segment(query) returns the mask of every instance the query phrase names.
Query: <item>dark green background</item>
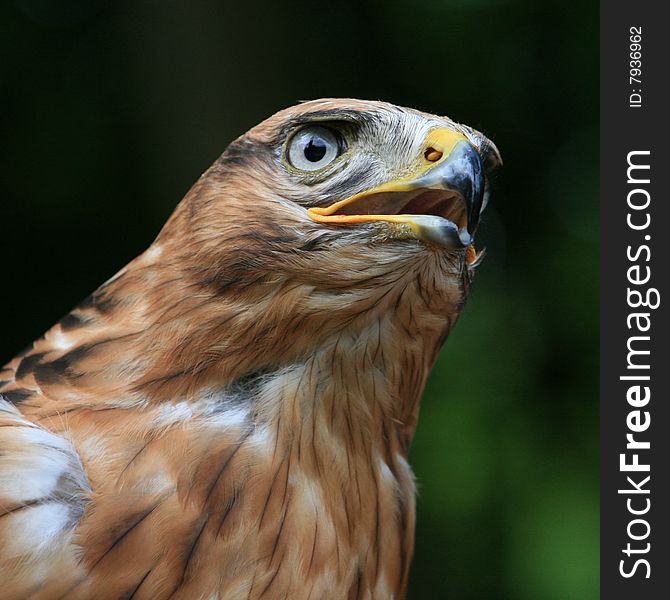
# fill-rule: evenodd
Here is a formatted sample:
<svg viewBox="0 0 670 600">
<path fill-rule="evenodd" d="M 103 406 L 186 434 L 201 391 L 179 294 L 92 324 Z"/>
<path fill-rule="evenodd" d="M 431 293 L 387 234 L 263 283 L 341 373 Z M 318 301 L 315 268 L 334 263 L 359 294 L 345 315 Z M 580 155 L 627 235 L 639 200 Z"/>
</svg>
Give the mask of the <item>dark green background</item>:
<svg viewBox="0 0 670 600">
<path fill-rule="evenodd" d="M 0 8 L 0 117 L 2 130 L 0 188 L 0 244 L 2 251 L 0 362 L 7 360 L 146 246 L 189 186 L 233 138 L 275 111 L 301 100 L 333 95 L 380 99 L 452 117 L 482 130 L 498 144 L 505 162 L 478 238 L 490 251 L 480 270 L 469 303 L 430 380 L 411 458 L 419 485 L 417 543 L 410 598 L 483 598 L 523 600 L 595 599 L 598 593 L 598 430 L 597 426 L 598 314 L 598 37 L 597 4 L 526 0 L 391 1 L 363 2 L 278 1 L 228 2 L 17 0 Z"/>
</svg>

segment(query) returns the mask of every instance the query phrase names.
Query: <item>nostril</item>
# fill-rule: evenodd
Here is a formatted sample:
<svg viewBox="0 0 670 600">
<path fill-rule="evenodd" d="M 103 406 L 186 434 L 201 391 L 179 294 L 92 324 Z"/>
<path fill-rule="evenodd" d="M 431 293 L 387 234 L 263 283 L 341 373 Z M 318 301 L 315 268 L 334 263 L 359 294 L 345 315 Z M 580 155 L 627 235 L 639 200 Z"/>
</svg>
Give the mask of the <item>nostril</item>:
<svg viewBox="0 0 670 600">
<path fill-rule="evenodd" d="M 430 162 L 437 162 L 442 158 L 443 154 L 442 152 L 430 146 L 424 153 L 424 157 Z"/>
</svg>

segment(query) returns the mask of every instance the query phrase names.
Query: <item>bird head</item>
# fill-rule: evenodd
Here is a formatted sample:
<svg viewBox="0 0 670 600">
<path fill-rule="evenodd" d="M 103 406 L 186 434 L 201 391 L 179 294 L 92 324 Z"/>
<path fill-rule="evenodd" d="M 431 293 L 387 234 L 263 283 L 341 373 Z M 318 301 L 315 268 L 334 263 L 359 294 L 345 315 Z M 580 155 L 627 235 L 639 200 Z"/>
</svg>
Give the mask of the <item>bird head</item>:
<svg viewBox="0 0 670 600">
<path fill-rule="evenodd" d="M 289 199 L 306 209 L 307 216 L 318 224 L 333 225 L 366 235 L 381 232 L 386 239 L 418 239 L 429 245 L 455 250 L 471 246 L 481 211 L 487 203 L 489 194 L 487 174 L 500 160 L 495 146 L 478 132 L 446 119 L 378 102 L 344 101 L 315 101 L 282 112 L 252 130 L 246 139 L 270 143 L 280 173 L 282 190 Z"/>
<path fill-rule="evenodd" d="M 347 285 L 342 275 L 381 264 L 403 263 L 409 268 L 438 255 L 462 266 L 459 271 L 473 269 L 477 255 L 473 243 L 481 213 L 490 198 L 488 174 L 501 162 L 495 145 L 479 132 L 451 120 L 381 102 L 327 99 L 303 103 L 279 112 L 234 141 L 185 199 L 181 215 L 188 215 L 190 237 L 203 247 L 228 251 L 228 257 L 210 263 L 228 271 L 220 277 L 225 282 L 242 266 L 248 273 L 234 275 L 238 279 L 261 274 L 264 263 L 275 274 L 291 269 L 296 277 L 301 264 L 307 269 L 299 278 L 321 275 L 340 286 Z M 229 249 L 224 242 L 238 237 L 240 256 L 249 253 L 242 263 L 231 264 Z"/>
</svg>

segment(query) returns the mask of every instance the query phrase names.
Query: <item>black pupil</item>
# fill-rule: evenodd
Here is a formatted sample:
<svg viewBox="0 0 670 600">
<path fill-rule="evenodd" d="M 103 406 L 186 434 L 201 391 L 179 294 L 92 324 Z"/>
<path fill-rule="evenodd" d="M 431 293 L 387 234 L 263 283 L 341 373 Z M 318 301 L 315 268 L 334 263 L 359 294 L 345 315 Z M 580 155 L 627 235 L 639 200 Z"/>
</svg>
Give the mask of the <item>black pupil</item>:
<svg viewBox="0 0 670 600">
<path fill-rule="evenodd" d="M 326 143 L 323 139 L 314 136 L 310 138 L 304 150 L 304 155 L 307 160 L 311 162 L 319 162 L 325 155 L 327 150 Z"/>
</svg>

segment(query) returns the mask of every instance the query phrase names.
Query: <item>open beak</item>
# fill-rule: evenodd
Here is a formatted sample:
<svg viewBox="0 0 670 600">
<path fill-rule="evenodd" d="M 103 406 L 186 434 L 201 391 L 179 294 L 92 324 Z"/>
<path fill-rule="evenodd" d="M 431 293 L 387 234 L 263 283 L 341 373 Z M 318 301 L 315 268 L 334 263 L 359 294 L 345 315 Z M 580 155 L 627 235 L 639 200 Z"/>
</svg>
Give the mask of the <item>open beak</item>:
<svg viewBox="0 0 670 600">
<path fill-rule="evenodd" d="M 335 224 L 347 224 L 382 221 L 398 224 L 405 229 L 414 237 L 448 248 L 467 248 L 471 246 L 485 200 L 485 178 L 482 158 L 477 150 L 463 133 L 446 128 L 438 128 L 428 134 L 419 163 L 411 175 L 378 186 L 327 206 L 308 209 L 308 215 L 317 222 Z"/>
</svg>

